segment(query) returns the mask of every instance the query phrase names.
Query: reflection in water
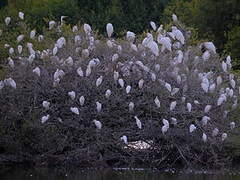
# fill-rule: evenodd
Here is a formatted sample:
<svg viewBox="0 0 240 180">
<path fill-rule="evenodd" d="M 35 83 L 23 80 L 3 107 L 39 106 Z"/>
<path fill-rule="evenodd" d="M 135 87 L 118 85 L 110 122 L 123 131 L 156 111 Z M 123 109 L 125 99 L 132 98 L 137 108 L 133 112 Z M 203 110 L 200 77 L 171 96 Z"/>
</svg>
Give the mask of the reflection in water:
<svg viewBox="0 0 240 180">
<path fill-rule="evenodd" d="M 234 174 L 192 174 L 185 174 L 181 173 L 181 174 L 164 173 L 148 171 L 141 171 L 119 170 L 93 170 L 81 171 L 83 170 L 75 171 L 74 172 L 61 170 L 57 172 L 51 169 L 39 169 L 35 170 L 25 169 L 21 169 L 13 169 L 6 171 L 0 173 L 0 180 L 124 180 L 181 180 L 240 180 L 240 175 L 238 174 L 232 175 Z"/>
</svg>

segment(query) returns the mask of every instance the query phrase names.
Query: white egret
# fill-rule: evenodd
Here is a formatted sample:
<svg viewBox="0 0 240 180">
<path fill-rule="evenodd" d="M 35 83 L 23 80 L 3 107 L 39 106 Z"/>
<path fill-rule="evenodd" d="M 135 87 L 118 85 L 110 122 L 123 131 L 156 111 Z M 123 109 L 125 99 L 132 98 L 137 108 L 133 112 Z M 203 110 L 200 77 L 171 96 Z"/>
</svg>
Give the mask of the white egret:
<svg viewBox="0 0 240 180">
<path fill-rule="evenodd" d="M 34 73 L 40 77 L 41 73 L 40 69 L 41 68 L 37 67 L 33 69 L 33 73 Z"/>
<path fill-rule="evenodd" d="M 231 122 L 230 125 L 230 129 L 233 130 L 234 129 L 236 125 L 235 126 L 235 122 Z"/>
<path fill-rule="evenodd" d="M 213 43 L 214 42 L 205 42 L 202 44 L 206 47 L 205 48 L 212 52 L 216 54 L 216 48 Z"/>
<path fill-rule="evenodd" d="M 207 140 L 207 135 L 204 133 L 203 132 L 202 138 L 203 142 L 206 142 Z"/>
<path fill-rule="evenodd" d="M 190 112 L 192 111 L 192 104 L 191 103 L 187 103 L 187 107 L 189 113 Z"/>
<path fill-rule="evenodd" d="M 132 110 L 133 112 L 134 106 L 135 106 L 133 102 L 130 102 L 128 106 L 129 108 L 130 113 Z"/>
<path fill-rule="evenodd" d="M 14 68 L 15 64 L 14 66 L 14 60 L 13 62 L 12 58 L 9 57 L 8 60 L 8 65 L 12 68 Z"/>
<path fill-rule="evenodd" d="M 100 130 L 102 129 L 102 123 L 101 122 L 97 120 L 93 120 L 94 123 L 97 129 Z"/>
<path fill-rule="evenodd" d="M 156 74 L 155 73 L 151 73 L 151 80 L 155 82 L 156 80 Z"/>
<path fill-rule="evenodd" d="M 79 111 L 77 107 L 72 107 L 70 108 L 71 112 L 72 112 L 78 115 L 79 115 Z"/>
<path fill-rule="evenodd" d="M 209 51 L 205 51 L 202 56 L 202 59 L 205 61 L 209 60 L 210 56 L 210 55 Z"/>
<path fill-rule="evenodd" d="M 118 54 L 114 54 L 112 57 L 112 62 L 115 62 L 119 57 L 119 55 Z"/>
<path fill-rule="evenodd" d="M 157 29 L 157 27 L 155 23 L 156 22 L 150 21 L 150 24 L 153 30 L 156 31 Z"/>
<path fill-rule="evenodd" d="M 131 90 L 131 86 L 129 84 L 126 88 L 126 93 L 129 94 Z"/>
<path fill-rule="evenodd" d="M 206 105 L 204 109 L 204 112 L 205 114 L 209 112 L 210 111 L 212 106 L 210 105 Z"/>
<path fill-rule="evenodd" d="M 172 14 L 172 20 L 175 22 L 179 21 L 178 20 L 178 16 L 177 18 L 176 14 Z"/>
<path fill-rule="evenodd" d="M 53 56 L 57 56 L 56 55 L 58 51 L 58 47 L 55 46 L 53 49 Z"/>
<path fill-rule="evenodd" d="M 17 37 L 17 41 L 18 43 L 22 41 L 23 40 L 25 36 L 22 34 Z"/>
<path fill-rule="evenodd" d="M 17 49 L 18 47 L 18 53 L 21 54 L 23 50 L 23 49 L 22 45 L 18 45 Z"/>
<path fill-rule="evenodd" d="M 97 101 L 96 104 L 96 108 L 98 113 L 100 113 L 102 109 L 102 104 L 101 103 Z"/>
<path fill-rule="evenodd" d="M 219 132 L 218 128 L 214 128 L 212 132 L 212 136 L 215 137 L 217 136 Z"/>
<path fill-rule="evenodd" d="M 42 105 L 46 110 L 48 110 L 50 106 L 50 102 L 46 101 L 44 101 L 43 100 Z"/>
<path fill-rule="evenodd" d="M 157 39 L 158 43 L 162 45 L 161 52 L 163 52 L 166 48 L 168 51 L 172 51 L 172 46 L 171 39 L 168 37 L 164 37 L 160 35 L 159 35 Z"/>
<path fill-rule="evenodd" d="M 82 95 L 79 99 L 80 105 L 83 106 L 85 102 L 85 97 L 83 96 Z"/>
<path fill-rule="evenodd" d="M 163 126 L 162 126 L 161 130 L 164 135 L 168 130 L 169 128 L 169 126 L 165 125 Z"/>
<path fill-rule="evenodd" d="M 81 67 L 80 66 L 77 70 L 77 74 L 81 77 L 85 76 L 84 75 L 84 73 Z"/>
<path fill-rule="evenodd" d="M 143 87 L 144 81 L 143 79 L 140 79 L 138 83 L 139 90 L 140 89 L 144 88 Z"/>
<path fill-rule="evenodd" d="M 158 108 L 160 108 L 161 107 L 160 102 L 157 96 L 156 96 L 154 100 L 155 103 Z"/>
<path fill-rule="evenodd" d="M 53 29 L 56 24 L 56 22 L 54 21 L 50 21 L 49 24 L 49 28 L 50 30 Z"/>
<path fill-rule="evenodd" d="M 109 88 L 107 91 L 106 89 L 105 96 L 107 98 L 109 98 L 110 97 L 112 92 L 111 91 Z"/>
<path fill-rule="evenodd" d="M 6 17 L 5 19 L 5 23 L 7 27 L 10 23 L 11 21 L 11 18 L 10 17 Z"/>
<path fill-rule="evenodd" d="M 92 71 L 91 70 L 91 66 L 87 66 L 86 73 L 86 77 L 90 76 L 90 75 Z"/>
<path fill-rule="evenodd" d="M 172 89 L 171 85 L 169 83 L 165 83 L 165 85 L 164 85 L 167 90 L 171 93 Z"/>
<path fill-rule="evenodd" d="M 185 43 L 185 39 L 183 33 L 178 29 L 174 26 L 172 28 L 172 32 L 175 36 L 176 39 L 182 43 L 180 44 L 184 44 Z"/>
<path fill-rule="evenodd" d="M 32 30 L 30 33 L 30 39 L 34 39 L 36 34 L 36 30 Z"/>
<path fill-rule="evenodd" d="M 9 54 L 11 55 L 14 54 L 14 48 L 11 47 L 9 50 Z"/>
<path fill-rule="evenodd" d="M 69 95 L 71 99 L 74 100 L 76 96 L 76 93 L 74 91 L 70 91 L 69 93 L 68 91 L 68 97 Z"/>
<path fill-rule="evenodd" d="M 7 86 L 9 86 L 15 89 L 16 89 L 16 83 L 12 78 L 8 78 L 4 80 L 4 84 Z"/>
<path fill-rule="evenodd" d="M 227 72 L 227 65 L 223 60 L 222 62 L 222 70 L 225 72 Z"/>
<path fill-rule="evenodd" d="M 194 99 L 194 104 L 199 105 L 200 104 L 199 101 L 195 100 Z"/>
<path fill-rule="evenodd" d="M 44 40 L 44 36 L 43 35 L 39 35 L 38 37 L 38 41 L 41 42 Z"/>
<path fill-rule="evenodd" d="M 211 118 L 207 116 L 203 116 L 202 119 L 202 123 L 204 126 L 207 125 L 208 122 Z"/>
<path fill-rule="evenodd" d="M 135 37 L 136 37 L 135 33 L 128 31 L 127 30 L 127 34 L 126 37 L 128 41 L 134 41 Z"/>
<path fill-rule="evenodd" d="M 74 27 L 73 25 L 72 32 L 76 33 L 78 31 L 78 27 L 75 25 Z"/>
<path fill-rule="evenodd" d="M 103 78 L 103 76 L 100 76 L 96 81 L 96 87 L 98 87 L 102 84 Z"/>
<path fill-rule="evenodd" d="M 191 133 L 195 131 L 196 130 L 196 126 L 193 124 L 192 123 L 189 127 L 189 132 Z"/>
<path fill-rule="evenodd" d="M 115 71 L 114 72 L 114 80 L 117 81 L 119 77 L 119 72 Z"/>
<path fill-rule="evenodd" d="M 127 136 L 125 135 L 123 135 L 120 139 L 126 144 L 128 144 Z"/>
<path fill-rule="evenodd" d="M 171 120 L 172 124 L 175 125 L 177 124 L 177 119 L 172 117 Z"/>
<path fill-rule="evenodd" d="M 209 89 L 210 84 L 208 79 L 207 79 L 205 76 L 202 80 L 201 86 L 205 93 L 206 92 L 207 93 Z"/>
<path fill-rule="evenodd" d="M 85 58 L 89 57 L 90 54 L 88 49 L 83 49 L 82 52 L 82 56 Z"/>
<path fill-rule="evenodd" d="M 142 124 L 140 120 L 137 116 L 134 116 L 134 117 L 136 121 L 137 127 L 140 129 L 142 129 Z"/>
<path fill-rule="evenodd" d="M 109 39 L 112 35 L 114 30 L 113 28 L 113 25 L 110 23 L 109 22 L 106 26 L 106 29 L 108 37 Z"/>
<path fill-rule="evenodd" d="M 230 82 L 230 84 L 232 87 L 234 89 L 236 85 L 236 83 L 234 79 L 231 79 Z"/>
<path fill-rule="evenodd" d="M 48 113 L 48 115 L 41 117 L 41 123 L 43 124 L 44 123 L 49 119 L 50 115 Z"/>
<path fill-rule="evenodd" d="M 118 78 L 118 82 L 122 89 L 124 86 L 124 80 L 120 78 L 119 80 Z"/>
<path fill-rule="evenodd" d="M 171 95 L 174 96 L 175 94 L 179 92 L 179 88 L 173 88 L 171 92 Z"/>
<path fill-rule="evenodd" d="M 19 12 L 18 15 L 21 20 L 24 20 L 24 13 L 23 12 Z"/>
<path fill-rule="evenodd" d="M 92 30 L 90 25 L 85 23 L 83 27 L 86 34 L 89 35 L 90 34 Z"/>
<path fill-rule="evenodd" d="M 225 141 L 227 137 L 227 133 L 223 133 L 221 136 L 221 140 L 224 141 Z"/>
<path fill-rule="evenodd" d="M 171 101 L 170 107 L 170 111 L 173 111 L 175 108 L 177 104 L 177 101 L 173 101 L 172 103 Z"/>
</svg>

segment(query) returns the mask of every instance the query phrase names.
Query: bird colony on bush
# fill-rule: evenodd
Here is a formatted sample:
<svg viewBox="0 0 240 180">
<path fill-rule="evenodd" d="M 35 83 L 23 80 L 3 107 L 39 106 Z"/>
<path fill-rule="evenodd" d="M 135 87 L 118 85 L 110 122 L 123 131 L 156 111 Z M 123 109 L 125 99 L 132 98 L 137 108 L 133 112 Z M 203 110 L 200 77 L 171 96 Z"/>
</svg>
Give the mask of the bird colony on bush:
<svg viewBox="0 0 240 180">
<path fill-rule="evenodd" d="M 178 163 L 187 165 L 202 164 L 220 165 L 225 157 L 222 153 L 222 149 L 236 130 L 237 123 L 232 120 L 238 106 L 239 86 L 235 76 L 231 72 L 231 60 L 230 56 L 221 61 L 212 42 L 205 42 L 195 46 L 189 45 L 190 32 L 185 30 L 174 14 L 171 29 L 165 30 L 163 25 L 158 26 L 153 22 L 149 22 L 152 28 L 143 40 L 137 39 L 134 32 L 127 31 L 125 39 L 113 39 L 114 27 L 110 22 L 106 26 L 107 38 L 98 38 L 87 23 L 82 26 L 73 26 L 71 31 L 63 32 L 65 25 L 63 16 L 60 22 L 50 21 L 47 32 L 52 34 L 56 42 L 52 44 L 44 35 L 38 35 L 34 29 L 28 34 L 20 34 L 16 39 L 16 44 L 6 44 L 0 51 L 7 50 L 9 54 L 6 64 L 8 71 L 4 78 L 0 82 L 0 94 L 1 116 L 0 125 L 3 130 L 1 140 L 11 137 L 19 142 L 17 147 L 37 155 L 49 152 L 53 154 L 63 154 L 73 161 L 84 162 L 89 165 L 99 160 L 113 166 L 140 164 L 149 164 L 156 167 L 170 167 Z M 6 29 L 11 28 L 12 19 L 8 16 L 5 20 Z M 41 44 L 48 45 L 47 49 L 39 50 L 35 47 Z M 24 14 L 20 12 L 18 24 L 24 21 Z M 14 133 L 21 134 L 21 141 L 14 137 Z M 3 29 L 0 36 L 4 36 Z M 10 148 L 5 144 L 6 148 Z"/>
</svg>

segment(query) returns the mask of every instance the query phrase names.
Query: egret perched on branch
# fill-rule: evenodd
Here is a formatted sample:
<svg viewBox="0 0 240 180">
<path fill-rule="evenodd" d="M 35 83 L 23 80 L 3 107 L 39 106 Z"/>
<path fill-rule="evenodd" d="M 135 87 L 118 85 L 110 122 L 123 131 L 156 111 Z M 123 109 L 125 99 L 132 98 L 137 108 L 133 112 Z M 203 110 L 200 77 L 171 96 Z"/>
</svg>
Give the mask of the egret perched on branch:
<svg viewBox="0 0 240 180">
<path fill-rule="evenodd" d="M 207 116 L 203 116 L 205 117 L 202 117 L 202 124 L 205 126 L 211 118 Z"/>
<path fill-rule="evenodd" d="M 96 81 L 96 87 L 98 87 L 102 84 L 103 78 L 103 76 L 100 76 Z"/>
<path fill-rule="evenodd" d="M 191 103 L 187 103 L 187 106 L 188 112 L 191 112 L 192 108 L 192 104 Z"/>
<path fill-rule="evenodd" d="M 157 29 L 157 27 L 155 23 L 156 22 L 150 21 L 150 24 L 153 30 L 156 31 Z"/>
<path fill-rule="evenodd" d="M 157 96 L 156 96 L 154 100 L 155 103 L 158 108 L 160 108 L 161 104 L 160 106 L 160 102 Z"/>
<path fill-rule="evenodd" d="M 79 99 L 80 105 L 83 106 L 85 102 L 85 97 L 83 96 L 82 95 Z"/>
<path fill-rule="evenodd" d="M 134 117 L 136 121 L 136 123 L 139 129 L 142 129 L 142 124 L 140 120 L 137 116 L 134 116 Z"/>
<path fill-rule="evenodd" d="M 204 133 L 203 132 L 202 138 L 203 142 L 206 142 L 207 140 L 207 135 Z"/>
<path fill-rule="evenodd" d="M 114 26 L 110 23 L 109 22 L 106 26 L 106 30 L 107 32 L 108 38 L 110 38 L 114 30 L 113 27 Z"/>
<path fill-rule="evenodd" d="M 223 60 L 222 62 L 222 70 L 225 72 L 227 72 L 227 65 Z"/>
<path fill-rule="evenodd" d="M 19 14 L 18 15 L 21 20 L 24 20 L 24 13 L 23 12 L 19 12 Z"/>
<path fill-rule="evenodd" d="M 55 46 L 53 49 L 53 56 L 57 56 L 56 55 L 58 51 L 58 47 Z"/>
<path fill-rule="evenodd" d="M 101 112 L 102 108 L 102 104 L 101 103 L 97 101 L 96 104 L 96 108 L 98 113 Z"/>
<path fill-rule="evenodd" d="M 209 112 L 210 111 L 212 106 L 210 105 L 206 105 L 204 109 L 204 112 L 205 114 Z"/>
<path fill-rule="evenodd" d="M 10 25 L 11 19 L 10 17 L 6 17 L 5 19 L 5 23 L 8 27 L 9 23 Z"/>
<path fill-rule="evenodd" d="M 12 68 L 14 68 L 14 62 L 10 56 L 8 59 L 8 65 Z"/>
<path fill-rule="evenodd" d="M 87 35 L 89 35 L 90 34 L 92 30 L 90 25 L 85 23 L 84 26 L 84 30 Z"/>
<path fill-rule="evenodd" d="M 36 34 L 36 30 L 32 30 L 30 33 L 30 39 L 34 39 Z"/>
<path fill-rule="evenodd" d="M 165 87 L 171 94 L 172 89 L 171 85 L 169 83 L 165 83 Z"/>
<path fill-rule="evenodd" d="M 212 52 L 216 54 L 216 48 L 213 43 L 214 42 L 205 42 L 202 44 L 206 47 L 205 48 Z"/>
<path fill-rule="evenodd" d="M 94 123 L 97 129 L 100 130 L 102 129 L 102 123 L 101 122 L 97 120 L 93 120 Z"/>
<path fill-rule="evenodd" d="M 172 124 L 175 125 L 177 124 L 177 119 L 172 117 L 171 120 Z"/>
<path fill-rule="evenodd" d="M 135 37 L 136 37 L 135 33 L 128 31 L 126 37 L 128 41 L 134 41 Z"/>
<path fill-rule="evenodd" d="M 171 101 L 170 107 L 170 111 L 173 111 L 175 108 L 177 104 L 177 101 L 173 101 L 172 103 Z"/>
<path fill-rule="evenodd" d="M 236 125 L 235 126 L 235 122 L 231 122 L 230 125 L 230 129 L 233 130 L 234 129 Z"/>
<path fill-rule="evenodd" d="M 165 37 L 160 34 L 159 34 L 157 39 L 158 43 L 162 45 L 161 52 L 163 52 L 166 48 L 168 51 L 172 51 L 172 46 L 171 39 L 169 37 Z"/>
<path fill-rule="evenodd" d="M 25 36 L 22 34 L 17 37 L 17 41 L 18 43 L 22 41 L 23 40 Z"/>
<path fill-rule="evenodd" d="M 196 126 L 193 124 L 192 123 L 189 127 L 189 132 L 191 133 L 196 130 Z"/>
<path fill-rule="evenodd" d="M 79 111 L 77 107 L 72 107 L 70 108 L 71 112 L 72 112 L 78 115 L 79 115 Z"/>
<path fill-rule="evenodd" d="M 23 49 L 22 45 L 18 45 L 17 49 L 18 47 L 18 53 L 21 54 L 23 50 Z"/>
<path fill-rule="evenodd" d="M 122 89 L 124 86 L 124 80 L 122 79 L 118 79 L 118 82 Z"/>
<path fill-rule="evenodd" d="M 106 89 L 105 96 L 107 98 L 109 98 L 111 94 L 111 90 L 109 88 L 107 91 Z"/>
<path fill-rule="evenodd" d="M 9 86 L 15 89 L 16 89 L 16 83 L 12 78 L 8 78 L 4 80 L 4 84 L 7 86 Z"/>
<path fill-rule="evenodd" d="M 49 24 L 49 28 L 50 30 L 53 29 L 56 24 L 56 22 L 54 21 L 50 21 Z"/>
<path fill-rule="evenodd" d="M 172 32 L 175 36 L 176 39 L 182 43 L 180 44 L 184 44 L 185 43 L 185 39 L 183 34 L 180 30 L 176 29 L 178 28 L 174 26 L 172 28 Z"/>
<path fill-rule="evenodd" d="M 37 67 L 33 69 L 33 73 L 34 73 L 40 77 L 41 73 L 40 69 L 41 68 Z"/>
<path fill-rule="evenodd" d="M 126 88 L 126 93 L 129 94 L 131 90 L 131 86 L 129 84 Z"/>
<path fill-rule="evenodd" d="M 227 133 L 223 133 L 221 137 L 222 141 L 226 141 L 225 140 L 227 137 Z"/>
<path fill-rule="evenodd" d="M 44 123 L 49 119 L 50 115 L 49 114 L 47 115 L 42 117 L 41 120 L 42 125 Z"/>
<path fill-rule="evenodd" d="M 172 14 L 172 19 L 174 22 L 178 21 L 178 19 L 176 15 L 177 14 Z"/>
<path fill-rule="evenodd" d="M 124 140 L 122 141 L 126 144 L 128 144 L 127 136 L 124 135 L 119 139 Z"/>
</svg>

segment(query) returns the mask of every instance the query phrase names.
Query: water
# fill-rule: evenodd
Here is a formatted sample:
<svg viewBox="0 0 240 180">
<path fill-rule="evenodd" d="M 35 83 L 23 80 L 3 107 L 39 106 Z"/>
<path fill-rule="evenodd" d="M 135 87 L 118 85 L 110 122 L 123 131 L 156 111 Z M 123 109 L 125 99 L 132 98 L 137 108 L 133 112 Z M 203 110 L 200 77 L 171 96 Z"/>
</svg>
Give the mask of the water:
<svg viewBox="0 0 240 180">
<path fill-rule="evenodd" d="M 91 170 L 67 171 L 58 170 L 57 172 L 52 169 L 34 169 L 36 170 L 15 168 L 16 169 L 4 170 L 4 172 L 1 168 L 0 175 L 0 180 L 124 180 L 181 180 L 240 180 L 240 175 L 238 172 L 234 173 L 208 173 L 204 172 L 186 173 L 166 173 L 144 170 Z"/>
</svg>

